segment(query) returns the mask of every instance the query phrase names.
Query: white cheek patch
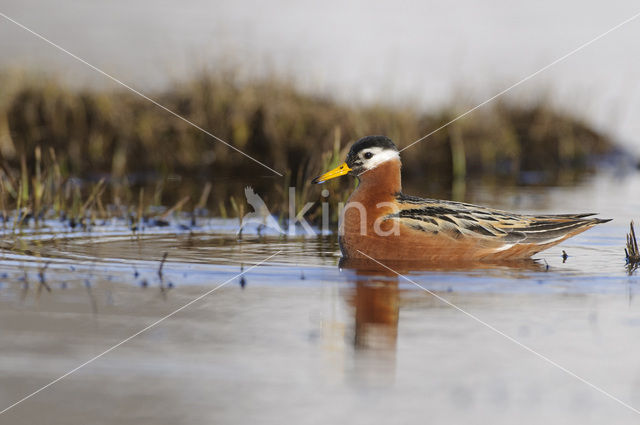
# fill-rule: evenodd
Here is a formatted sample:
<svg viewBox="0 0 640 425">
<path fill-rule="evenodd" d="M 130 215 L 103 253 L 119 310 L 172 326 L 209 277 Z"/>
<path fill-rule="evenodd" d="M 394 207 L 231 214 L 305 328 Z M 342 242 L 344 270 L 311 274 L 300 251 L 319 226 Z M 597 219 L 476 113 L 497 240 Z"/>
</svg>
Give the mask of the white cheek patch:
<svg viewBox="0 0 640 425">
<path fill-rule="evenodd" d="M 363 152 L 370 152 L 374 154 L 373 157 L 367 160 L 365 158 L 363 165 L 365 169 L 360 175 L 367 171 L 371 170 L 383 163 L 393 159 L 399 159 L 399 152 L 389 149 L 384 149 L 379 147 L 375 147 L 366 150 Z"/>
</svg>

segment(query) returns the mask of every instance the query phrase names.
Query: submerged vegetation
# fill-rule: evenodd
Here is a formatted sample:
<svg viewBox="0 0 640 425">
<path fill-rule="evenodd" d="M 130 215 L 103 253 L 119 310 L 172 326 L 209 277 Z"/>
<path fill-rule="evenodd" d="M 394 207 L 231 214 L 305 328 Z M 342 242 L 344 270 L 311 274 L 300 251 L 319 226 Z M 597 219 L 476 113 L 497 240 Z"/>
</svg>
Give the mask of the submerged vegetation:
<svg viewBox="0 0 640 425">
<path fill-rule="evenodd" d="M 139 96 L 123 90 L 74 89 L 54 79 L 39 79 L 26 75 L 0 74 L 0 208 L 3 212 L 17 210 L 36 217 L 46 209 L 80 220 L 89 212 L 107 216 L 117 211 L 140 217 L 149 213 L 149 206 L 177 204 L 177 208 L 207 209 L 214 215 L 241 215 L 244 203 L 242 192 L 245 185 L 254 186 L 274 212 L 286 210 L 287 187 L 296 186 L 297 204 L 321 200 L 320 189 L 309 185 L 310 178 L 342 161 L 350 144 L 365 134 L 386 134 L 403 147 L 446 123 L 465 110 L 464 104 L 427 114 L 411 108 L 396 108 L 384 105 L 348 106 L 324 97 L 299 92 L 289 83 L 272 79 L 241 84 L 228 74 L 204 75 L 150 96 L 160 103 L 285 175 L 281 178 Z M 593 164 L 593 160 L 616 150 L 611 140 L 587 125 L 544 104 L 525 106 L 497 103 L 448 126 L 403 154 L 404 178 L 408 185 L 418 181 L 429 190 L 438 190 L 474 176 L 499 176 L 515 183 L 553 182 L 560 178 L 570 181 Z M 332 192 L 331 203 L 346 199 L 353 183 L 346 180 L 325 185 Z M 318 216 L 318 208 L 313 208 L 309 215 Z"/>
</svg>

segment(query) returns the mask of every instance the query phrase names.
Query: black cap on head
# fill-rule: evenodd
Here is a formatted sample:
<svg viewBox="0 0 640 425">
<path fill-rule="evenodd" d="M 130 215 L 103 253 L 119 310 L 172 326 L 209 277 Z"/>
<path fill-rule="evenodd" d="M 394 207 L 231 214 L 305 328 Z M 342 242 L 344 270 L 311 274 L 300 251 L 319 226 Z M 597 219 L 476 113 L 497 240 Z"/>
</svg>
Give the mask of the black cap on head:
<svg viewBox="0 0 640 425">
<path fill-rule="evenodd" d="M 361 150 L 373 147 L 380 147 L 386 149 L 398 150 L 395 144 L 388 137 L 380 135 L 374 135 L 372 136 L 367 136 L 360 139 L 352 146 L 349 152 L 349 156 L 356 154 Z"/>
<path fill-rule="evenodd" d="M 373 147 L 379 147 L 385 149 L 390 149 L 395 151 L 399 151 L 398 150 L 395 144 L 388 137 L 380 135 L 373 135 L 364 137 L 355 142 L 351 148 L 347 156 L 346 162 L 350 166 L 356 161 L 359 152 L 365 149 Z"/>
</svg>

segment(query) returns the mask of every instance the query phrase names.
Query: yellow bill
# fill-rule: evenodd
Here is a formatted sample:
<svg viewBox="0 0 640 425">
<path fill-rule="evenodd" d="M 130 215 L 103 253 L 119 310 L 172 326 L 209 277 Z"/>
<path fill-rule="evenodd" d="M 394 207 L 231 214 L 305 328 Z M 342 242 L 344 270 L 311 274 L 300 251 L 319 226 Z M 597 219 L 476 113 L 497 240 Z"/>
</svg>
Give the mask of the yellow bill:
<svg viewBox="0 0 640 425">
<path fill-rule="evenodd" d="M 325 173 L 319 176 L 312 180 L 312 183 L 317 184 L 323 183 L 331 179 L 347 174 L 351 170 L 345 162 L 336 168 Z"/>
</svg>

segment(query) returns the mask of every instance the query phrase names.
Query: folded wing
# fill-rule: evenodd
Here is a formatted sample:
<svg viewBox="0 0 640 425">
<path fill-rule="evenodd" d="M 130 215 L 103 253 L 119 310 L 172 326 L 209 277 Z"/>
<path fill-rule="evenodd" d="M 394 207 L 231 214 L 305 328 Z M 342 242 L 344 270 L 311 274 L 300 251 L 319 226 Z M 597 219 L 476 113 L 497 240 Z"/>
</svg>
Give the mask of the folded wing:
<svg viewBox="0 0 640 425">
<path fill-rule="evenodd" d="M 518 244 L 536 245 L 547 247 L 585 230 L 597 224 L 610 221 L 596 218 L 590 218 L 593 214 L 533 215 L 521 215 L 479 206 L 457 202 L 418 198 L 399 194 L 397 199 L 400 210 L 388 215 L 388 219 L 398 220 L 403 224 L 413 229 L 432 234 L 446 235 L 454 239 L 473 238 L 480 241 L 484 239 L 489 244 L 501 243 L 507 246 Z"/>
</svg>

